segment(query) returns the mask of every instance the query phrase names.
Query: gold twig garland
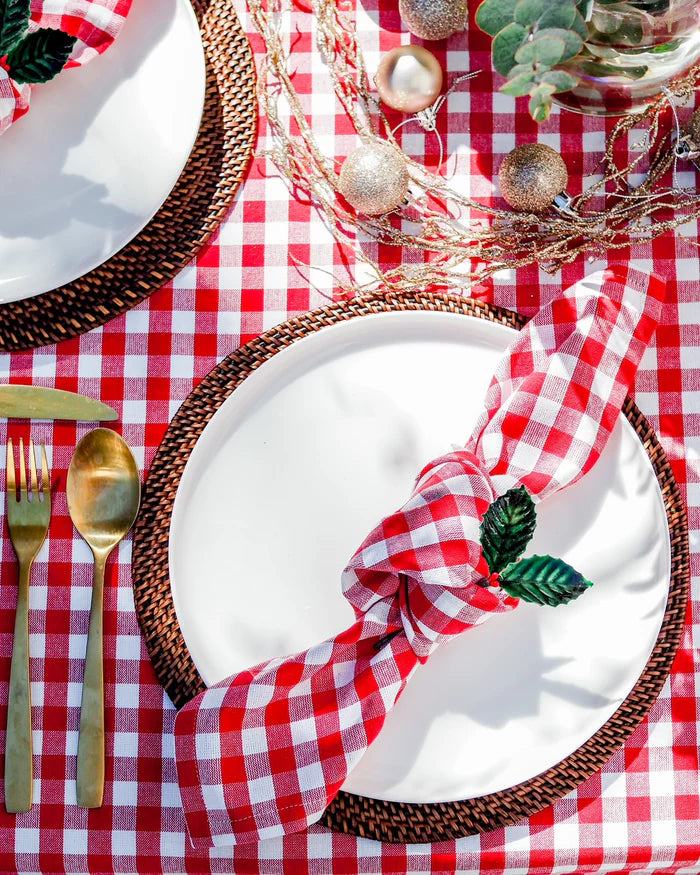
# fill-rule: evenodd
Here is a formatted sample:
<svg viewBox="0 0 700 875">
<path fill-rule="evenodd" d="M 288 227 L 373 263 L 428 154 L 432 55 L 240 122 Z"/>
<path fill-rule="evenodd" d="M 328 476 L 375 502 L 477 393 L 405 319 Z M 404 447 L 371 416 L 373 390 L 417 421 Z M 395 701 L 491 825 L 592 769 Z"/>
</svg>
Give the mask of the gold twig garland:
<svg viewBox="0 0 700 875">
<path fill-rule="evenodd" d="M 548 211 L 538 215 L 495 209 L 457 193 L 445 179 L 404 154 L 411 182 L 407 205 L 401 212 L 373 218 L 354 213 L 339 195 L 339 164 L 320 151 L 296 89 L 282 26 L 285 0 L 247 0 L 253 20 L 266 48 L 259 77 L 259 97 L 273 136 L 273 147 L 265 152 L 296 195 L 309 199 L 324 215 L 329 228 L 339 245 L 352 248 L 356 258 L 370 268 L 377 285 L 396 291 L 431 286 L 467 288 L 506 268 L 512 269 L 535 263 L 552 274 L 581 255 L 604 256 L 611 250 L 628 246 L 631 240 L 652 240 L 700 215 L 700 194 L 695 190 L 676 187 L 673 135 L 661 118 L 676 101 L 689 101 L 700 83 L 700 63 L 673 84 L 642 113 L 623 117 L 614 127 L 601 163 L 601 177 L 570 202 L 571 212 Z M 361 140 L 367 144 L 380 137 L 400 149 L 378 100 L 370 94 L 370 84 L 349 9 L 342 10 L 335 0 L 313 0 L 317 49 L 325 64 L 337 97 Z M 356 243 L 358 236 L 380 243 L 415 249 L 420 260 L 382 271 Z M 615 153 L 627 154 L 626 136 L 643 125 L 647 129 L 640 153 L 623 165 Z M 645 157 L 649 156 L 649 172 L 641 185 L 633 189 L 628 182 L 632 174 L 641 172 Z M 460 216 L 477 212 L 488 220 L 463 226 Z M 673 164 L 675 173 L 671 185 L 662 185 L 663 178 Z M 350 283 L 337 282 L 342 292 L 353 293 L 358 289 Z M 299 133 L 291 134 L 287 114 Z M 288 109 L 279 109 L 283 97 Z"/>
</svg>

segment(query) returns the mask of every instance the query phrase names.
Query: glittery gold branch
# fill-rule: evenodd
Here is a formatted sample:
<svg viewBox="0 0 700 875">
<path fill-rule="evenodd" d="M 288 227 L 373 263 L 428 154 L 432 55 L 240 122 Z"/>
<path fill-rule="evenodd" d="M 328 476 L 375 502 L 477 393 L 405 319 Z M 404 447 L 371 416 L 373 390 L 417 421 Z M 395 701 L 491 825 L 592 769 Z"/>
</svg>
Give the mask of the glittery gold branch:
<svg viewBox="0 0 700 875">
<path fill-rule="evenodd" d="M 467 288 L 502 270 L 537 263 L 550 274 L 582 255 L 603 256 L 636 240 L 650 240 L 700 215 L 700 193 L 675 186 L 675 172 L 670 184 L 663 184 L 675 160 L 668 109 L 675 115 L 675 102 L 689 100 L 700 83 L 700 63 L 672 85 L 641 114 L 624 117 L 615 126 L 601 160 L 601 177 L 571 201 L 571 212 L 548 211 L 538 215 L 491 208 L 457 193 L 445 178 L 404 155 L 411 183 L 407 203 L 401 212 L 373 218 L 354 213 L 339 195 L 339 164 L 321 152 L 295 86 L 290 52 L 286 49 L 282 23 L 288 7 L 284 0 L 247 0 L 252 17 L 266 48 L 259 79 L 259 97 L 273 136 L 273 147 L 263 153 L 272 161 L 295 195 L 310 200 L 323 215 L 336 241 L 370 269 L 378 286 L 397 291 L 429 286 Z M 332 0 L 313 0 L 317 49 L 325 64 L 337 98 L 363 143 L 381 137 L 400 149 L 378 101 L 371 95 L 369 80 L 351 16 L 352 10 Z M 360 237 L 422 253 L 424 258 L 383 271 L 356 242 Z M 630 161 L 627 141 L 632 131 L 645 130 L 640 150 Z M 634 189 L 629 182 L 632 174 L 641 172 L 649 167 L 646 181 Z M 351 280 L 337 282 L 341 291 L 352 293 L 358 289 Z M 625 164 L 617 153 L 628 156 Z M 405 231 L 404 223 L 417 230 Z"/>
</svg>

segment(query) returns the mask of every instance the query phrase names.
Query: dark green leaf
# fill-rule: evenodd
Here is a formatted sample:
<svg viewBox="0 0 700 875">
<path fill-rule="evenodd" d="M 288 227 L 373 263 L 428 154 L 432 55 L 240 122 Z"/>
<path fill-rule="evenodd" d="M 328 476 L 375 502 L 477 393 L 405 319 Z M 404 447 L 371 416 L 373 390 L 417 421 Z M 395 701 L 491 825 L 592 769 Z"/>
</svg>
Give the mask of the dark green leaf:
<svg viewBox="0 0 700 875">
<path fill-rule="evenodd" d="M 511 69 L 516 65 L 515 54 L 528 37 L 528 31 L 515 23 L 511 23 L 497 34 L 493 41 L 492 48 L 492 57 L 495 70 L 507 78 Z"/>
<path fill-rule="evenodd" d="M 567 1 L 550 5 L 540 18 L 538 22 L 538 27 L 543 28 L 552 27 L 568 29 L 572 27 L 576 14 L 576 8 L 573 3 Z"/>
<path fill-rule="evenodd" d="M 539 77 L 540 81 L 545 84 L 551 85 L 557 93 L 568 91 L 576 87 L 577 81 L 575 77 L 566 72 L 559 70 L 552 70 L 546 72 Z"/>
<path fill-rule="evenodd" d="M 484 516 L 480 529 L 481 534 L 480 539 L 484 557 L 491 573 L 499 572 L 521 555 L 532 537 L 536 524 L 536 512 L 534 502 L 525 488 L 521 486 L 507 491 L 490 505 Z"/>
<path fill-rule="evenodd" d="M 529 94 L 536 83 L 536 75 L 534 71 L 522 73 L 512 78 L 503 85 L 499 90 L 503 93 L 515 97 L 523 96 Z"/>
<path fill-rule="evenodd" d="M 6 55 L 21 38 L 27 29 L 30 21 L 30 0 L 0 0 L 0 57 Z"/>
<path fill-rule="evenodd" d="M 519 0 L 514 11 L 514 21 L 522 26 L 527 27 L 535 24 L 546 9 L 547 4 L 546 0 Z"/>
<path fill-rule="evenodd" d="M 541 37 L 539 36 L 533 40 L 528 41 L 519 48 L 514 56 L 517 63 L 526 63 L 541 64 L 547 67 L 551 67 L 562 59 L 566 47 L 563 40 L 555 36 L 546 35 Z"/>
<path fill-rule="evenodd" d="M 561 59 L 563 61 L 573 58 L 583 49 L 583 42 L 577 33 L 571 30 L 567 30 L 562 28 L 548 28 L 537 31 L 537 38 L 551 37 L 559 39 L 564 42 L 564 50 Z"/>
<path fill-rule="evenodd" d="M 25 36 L 9 53 L 7 60 L 11 75 L 18 83 L 40 83 L 48 81 L 63 69 L 72 51 L 76 38 L 59 30 L 43 28 Z"/>
<path fill-rule="evenodd" d="M 554 87 L 546 84 L 541 84 L 536 87 L 531 94 L 528 108 L 531 116 L 538 123 L 547 119 L 551 113 L 552 105 L 552 95 L 554 92 Z"/>
<path fill-rule="evenodd" d="M 593 0 L 578 0 L 577 5 L 576 3 L 578 13 L 585 21 L 589 20 L 592 14 L 593 8 Z"/>
<path fill-rule="evenodd" d="M 514 10 L 519 0 L 484 0 L 478 8 L 476 14 L 476 23 L 479 28 L 491 36 L 495 36 L 504 28 L 514 20 Z"/>
<path fill-rule="evenodd" d="M 593 585 L 578 572 L 561 559 L 545 556 L 532 556 L 511 564 L 500 574 L 500 586 L 510 595 L 531 602 L 554 607 L 572 601 Z"/>
</svg>

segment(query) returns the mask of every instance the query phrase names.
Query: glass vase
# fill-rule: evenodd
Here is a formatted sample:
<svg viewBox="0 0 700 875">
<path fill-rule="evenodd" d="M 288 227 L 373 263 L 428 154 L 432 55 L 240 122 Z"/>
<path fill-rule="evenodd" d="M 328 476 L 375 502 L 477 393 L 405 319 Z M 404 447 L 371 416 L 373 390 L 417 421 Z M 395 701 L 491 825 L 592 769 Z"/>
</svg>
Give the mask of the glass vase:
<svg viewBox="0 0 700 875">
<path fill-rule="evenodd" d="M 608 2 L 597 0 L 589 4 L 586 13 L 589 37 L 581 54 L 566 64 L 565 68 L 578 79 L 578 86 L 571 91 L 555 95 L 556 102 L 569 109 L 593 115 L 618 115 L 641 110 L 658 95 L 669 81 L 687 72 L 700 57 L 700 0 L 630 0 L 626 2 Z"/>
</svg>

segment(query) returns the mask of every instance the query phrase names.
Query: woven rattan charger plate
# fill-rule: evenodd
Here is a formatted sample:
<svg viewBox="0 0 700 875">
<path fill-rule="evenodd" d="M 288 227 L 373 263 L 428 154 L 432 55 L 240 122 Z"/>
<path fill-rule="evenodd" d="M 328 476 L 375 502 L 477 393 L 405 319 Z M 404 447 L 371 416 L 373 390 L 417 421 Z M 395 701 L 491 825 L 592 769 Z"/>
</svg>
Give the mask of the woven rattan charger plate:
<svg viewBox="0 0 700 875">
<path fill-rule="evenodd" d="M 72 338 L 103 324 L 144 300 L 186 266 L 204 244 L 226 214 L 244 175 L 252 153 L 257 127 L 257 105 L 254 62 L 251 48 L 231 0 L 191 0 L 200 26 L 205 55 L 207 84 L 202 121 L 198 136 L 187 164 L 166 202 L 145 228 L 128 244 L 109 260 L 75 281 L 46 293 L 0 306 L 0 351 L 12 351 L 37 347 Z"/>
<path fill-rule="evenodd" d="M 168 551 L 170 521 L 178 485 L 191 451 L 203 430 L 225 399 L 262 363 L 292 343 L 334 323 L 390 310 L 430 310 L 463 314 L 519 328 L 525 320 L 509 311 L 456 296 L 421 293 L 410 295 L 387 295 L 366 297 L 327 306 L 277 326 L 235 352 L 215 368 L 188 397 L 172 421 L 150 469 L 134 539 L 133 576 L 136 609 L 156 673 L 177 708 L 205 688 L 187 648 L 175 614 L 169 582 Z M 684 624 L 689 582 L 688 534 L 685 509 L 669 463 L 651 427 L 629 398 L 622 410 L 636 432 L 652 464 L 662 494 L 669 527 L 671 550 L 671 579 L 667 605 L 659 636 L 644 672 L 623 704 L 603 727 L 579 749 L 548 771 L 511 789 L 466 801 L 424 804 L 385 802 L 340 791 L 320 822 L 332 829 L 384 841 L 410 843 L 444 840 L 510 825 L 536 812 L 570 792 L 600 768 L 623 743 L 650 710 L 670 670 Z"/>
</svg>

